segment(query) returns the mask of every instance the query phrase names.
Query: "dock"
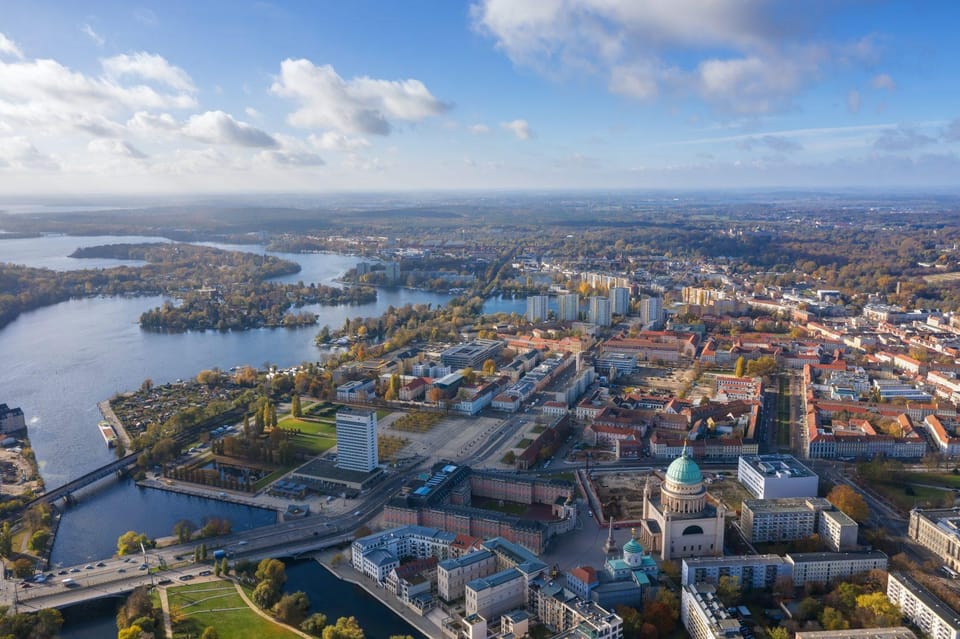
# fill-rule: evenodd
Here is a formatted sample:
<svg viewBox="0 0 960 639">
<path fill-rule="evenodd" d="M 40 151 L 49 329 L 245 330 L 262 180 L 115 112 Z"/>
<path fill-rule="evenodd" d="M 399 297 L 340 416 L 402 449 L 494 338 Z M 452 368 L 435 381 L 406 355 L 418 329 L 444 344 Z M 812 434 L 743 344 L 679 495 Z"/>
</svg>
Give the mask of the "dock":
<svg viewBox="0 0 960 639">
<path fill-rule="evenodd" d="M 162 490 L 169 492 L 226 502 L 267 510 L 271 510 L 277 513 L 278 520 L 284 509 L 268 503 L 259 502 L 251 498 L 239 495 L 231 491 L 213 491 L 207 488 L 189 486 L 179 482 L 175 482 L 164 478 L 138 480 L 137 485 L 141 487 Z"/>
<path fill-rule="evenodd" d="M 120 444 L 128 452 L 133 450 L 132 441 L 124 426 L 112 409 L 109 400 L 104 400 L 98 403 L 98 407 L 104 419 L 109 425 L 113 427 L 116 437 Z"/>
</svg>

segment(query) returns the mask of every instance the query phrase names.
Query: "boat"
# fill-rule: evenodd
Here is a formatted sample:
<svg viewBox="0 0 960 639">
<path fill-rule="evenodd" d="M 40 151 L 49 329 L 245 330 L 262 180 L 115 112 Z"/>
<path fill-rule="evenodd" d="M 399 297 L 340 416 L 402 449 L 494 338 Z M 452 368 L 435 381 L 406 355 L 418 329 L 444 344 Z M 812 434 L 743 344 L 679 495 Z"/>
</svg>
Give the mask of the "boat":
<svg viewBox="0 0 960 639">
<path fill-rule="evenodd" d="M 117 439 L 117 436 L 113 426 L 108 421 L 100 421 L 98 425 L 100 432 L 109 449 L 115 447 Z"/>
</svg>

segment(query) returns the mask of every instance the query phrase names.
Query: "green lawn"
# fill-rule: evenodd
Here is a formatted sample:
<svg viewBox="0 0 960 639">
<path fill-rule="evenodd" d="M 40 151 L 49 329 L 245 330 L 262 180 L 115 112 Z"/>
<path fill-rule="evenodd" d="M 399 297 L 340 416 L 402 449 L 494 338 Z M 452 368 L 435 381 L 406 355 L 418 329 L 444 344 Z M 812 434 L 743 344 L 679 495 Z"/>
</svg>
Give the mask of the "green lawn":
<svg viewBox="0 0 960 639">
<path fill-rule="evenodd" d="M 953 493 L 935 488 L 907 484 L 902 481 L 886 482 L 873 481 L 869 485 L 896 505 L 901 511 L 905 512 L 917 506 L 926 507 L 943 507 L 946 499 L 950 498 L 952 503 Z M 907 494 L 911 490 L 913 494 Z"/>
<path fill-rule="evenodd" d="M 951 488 L 960 488 L 960 475 L 955 475 L 951 473 L 937 472 L 919 472 L 913 473 L 907 472 L 897 473 L 897 478 L 907 483 L 926 484 L 934 486 L 941 486 Z"/>
<path fill-rule="evenodd" d="M 336 445 L 336 438 L 319 435 L 298 434 L 292 439 L 293 445 L 302 450 L 317 454 L 324 452 Z"/>
<path fill-rule="evenodd" d="M 224 581 L 201 583 L 184 586 L 168 588 L 168 597 L 174 619 L 179 620 L 174 626 L 174 639 L 185 639 L 199 636 L 207 626 L 215 627 L 220 637 L 232 639 L 291 639 L 298 636 L 285 628 L 260 617 L 247 606 L 236 591 L 232 583 Z"/>
<path fill-rule="evenodd" d="M 336 430 L 335 425 L 331 422 L 307 420 L 290 417 L 278 421 L 278 427 L 288 430 L 299 430 L 303 433 L 315 435 L 320 434 L 331 435 L 335 434 Z"/>
</svg>

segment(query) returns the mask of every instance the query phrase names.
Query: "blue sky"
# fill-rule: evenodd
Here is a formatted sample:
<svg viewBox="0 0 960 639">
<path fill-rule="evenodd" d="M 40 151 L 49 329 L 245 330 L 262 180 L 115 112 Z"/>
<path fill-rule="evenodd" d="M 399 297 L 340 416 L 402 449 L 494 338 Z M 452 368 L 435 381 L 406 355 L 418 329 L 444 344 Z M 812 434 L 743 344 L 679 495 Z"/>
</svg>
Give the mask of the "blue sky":
<svg viewBox="0 0 960 639">
<path fill-rule="evenodd" d="M 960 46 L 952 32 L 960 21 L 960 3 L 865 0 L 503 0 L 380 2 L 323 2 L 169 1 L 164 3 L 0 1 L 0 194 L 303 192 L 436 189 L 858 187 L 955 187 L 960 170 Z"/>
</svg>

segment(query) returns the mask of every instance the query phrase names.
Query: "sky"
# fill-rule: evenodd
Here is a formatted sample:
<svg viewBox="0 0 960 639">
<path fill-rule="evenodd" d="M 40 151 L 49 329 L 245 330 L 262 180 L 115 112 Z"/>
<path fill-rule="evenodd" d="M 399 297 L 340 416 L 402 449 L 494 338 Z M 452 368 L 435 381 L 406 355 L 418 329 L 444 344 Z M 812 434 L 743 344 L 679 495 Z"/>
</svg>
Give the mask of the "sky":
<svg viewBox="0 0 960 639">
<path fill-rule="evenodd" d="M 331 1 L 167 0 L 163 2 L 108 1 L 0 0 L 0 195 L 257 193 L 525 189 L 959 188 L 960 180 L 960 43 L 955 35 L 960 3 L 948 0 L 487 0 Z"/>
</svg>

